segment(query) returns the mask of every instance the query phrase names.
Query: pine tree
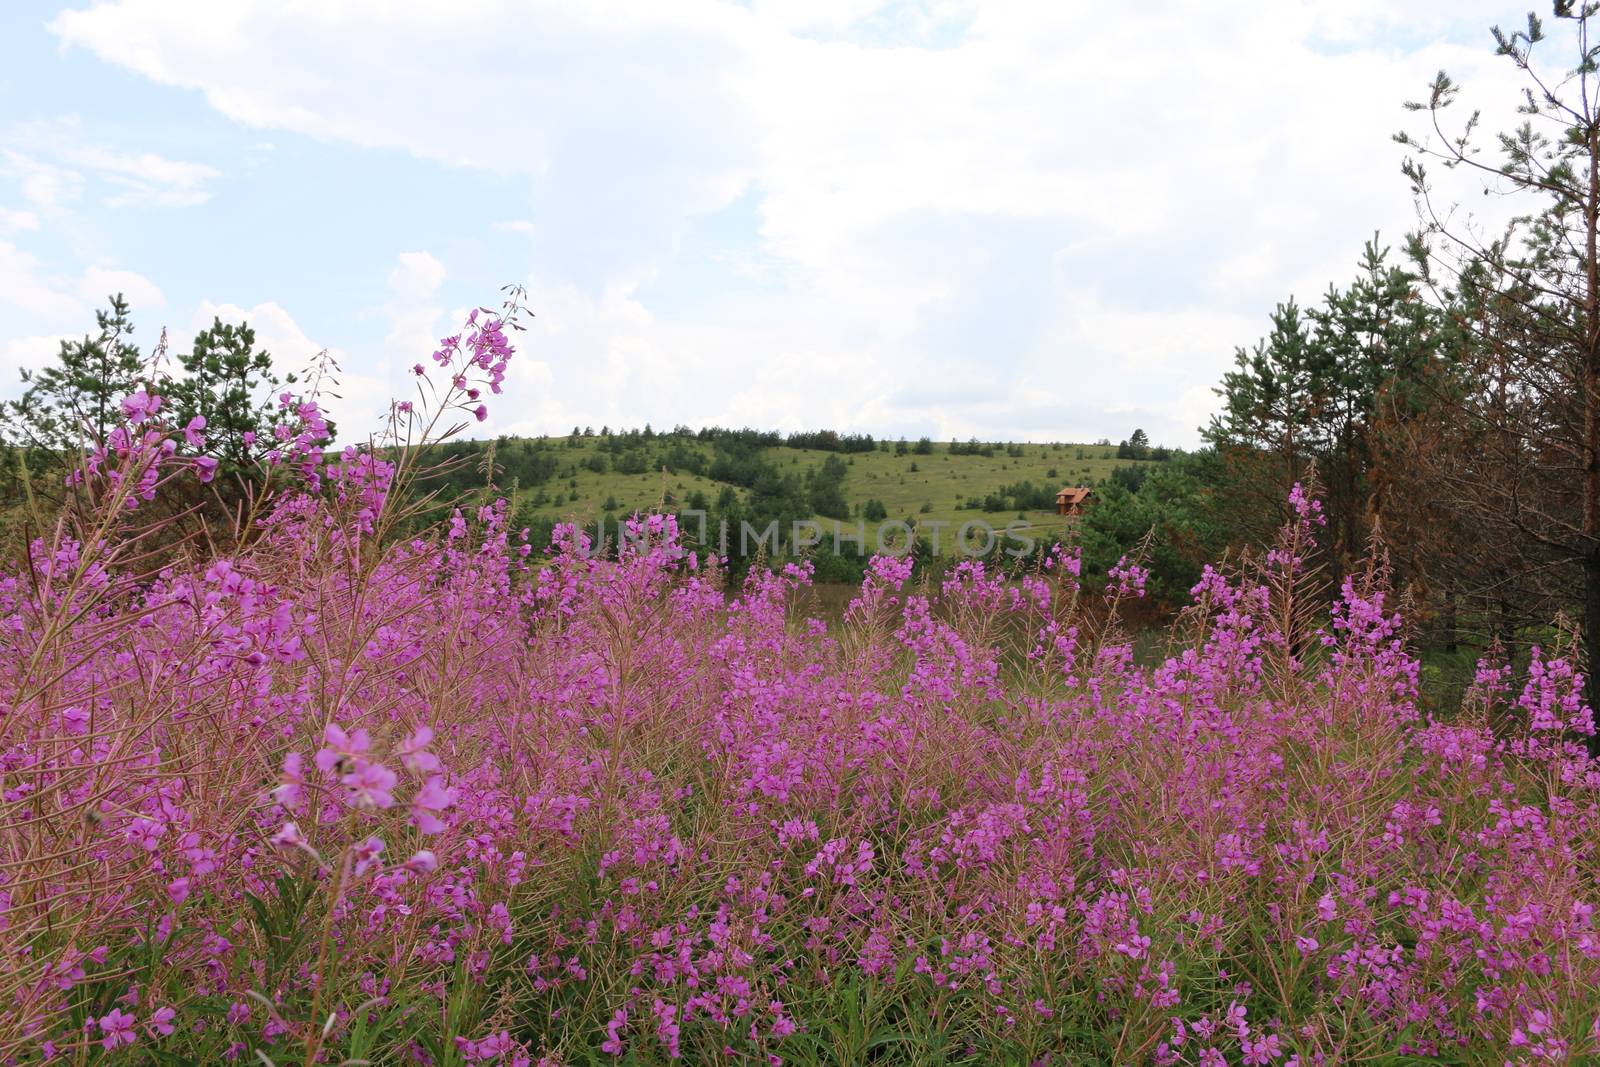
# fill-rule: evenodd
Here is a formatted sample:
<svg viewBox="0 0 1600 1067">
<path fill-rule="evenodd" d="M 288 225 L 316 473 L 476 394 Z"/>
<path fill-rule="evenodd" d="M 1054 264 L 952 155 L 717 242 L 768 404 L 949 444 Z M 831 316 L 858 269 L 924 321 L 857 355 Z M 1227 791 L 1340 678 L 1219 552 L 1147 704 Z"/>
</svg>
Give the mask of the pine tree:
<svg viewBox="0 0 1600 1067">
<path fill-rule="evenodd" d="M 1566 40 L 1550 45 L 1542 21 L 1530 13 L 1524 31 L 1492 30 L 1498 53 L 1514 67 L 1520 82 L 1517 125 L 1496 135 L 1494 153 L 1481 153 L 1475 142 L 1481 115 L 1475 110 L 1452 129 L 1448 120 L 1461 89 L 1444 71 L 1435 76 L 1426 99 L 1405 105 L 1423 116 L 1421 135 L 1400 132 L 1395 139 L 1412 152 L 1404 165 L 1424 228 L 1411 246 L 1439 307 L 1456 317 L 1464 337 L 1461 366 L 1441 395 L 1445 429 L 1463 445 L 1437 472 L 1452 483 L 1445 500 L 1495 544 L 1510 570 L 1500 589 L 1513 582 L 1534 597 L 1554 576 L 1569 599 L 1581 599 L 1591 703 L 1600 703 L 1600 63 L 1599 4 L 1554 0 L 1553 12 Z M 1509 229 L 1490 239 L 1442 204 L 1427 165 L 1430 160 L 1527 205 Z M 1600 754 L 1599 736 L 1591 738 L 1591 751 Z M 1551 46 L 1565 53 L 1547 58 Z"/>
<path fill-rule="evenodd" d="M 141 356 L 130 340 L 133 330 L 128 303 L 121 293 L 108 297 L 108 308 L 96 313 L 96 334 L 61 343 L 55 363 L 37 371 L 24 370 L 21 377 L 27 388 L 21 398 L 6 405 L 0 413 L 7 437 L 36 454 L 30 461 L 32 465 L 63 463 L 83 445 L 104 440 L 109 431 L 123 420 L 120 401 L 135 392 L 145 372 Z"/>
<path fill-rule="evenodd" d="M 1226 374 L 1219 392 L 1225 403 L 1204 434 L 1229 461 L 1235 472 L 1229 491 L 1253 502 L 1241 512 L 1263 518 L 1261 525 L 1240 531 L 1248 539 L 1264 538 L 1281 518 L 1281 503 L 1292 483 L 1306 479 L 1314 465 L 1325 493 L 1337 554 L 1351 560 L 1365 551 L 1369 519 L 1385 507 L 1377 463 L 1383 452 L 1372 436 L 1380 413 L 1391 421 L 1420 404 L 1419 388 L 1438 351 L 1439 316 L 1419 298 L 1416 275 L 1388 262 L 1388 252 L 1375 237 L 1365 245 L 1356 280 L 1344 290 L 1331 286 L 1321 305 L 1303 311 L 1293 299 L 1274 310 L 1272 332 L 1251 350 L 1238 349 L 1235 370 Z"/>
<path fill-rule="evenodd" d="M 255 349 L 256 335 L 247 323 L 227 324 L 218 319 L 195 336 L 190 352 L 178 358 L 185 374 L 165 386 L 175 422 L 181 426 L 198 417 L 205 419 L 205 452 L 220 461 L 222 473 L 248 475 L 255 470 L 257 459 L 276 445 L 271 430 L 287 417 L 273 395 L 283 383 L 275 376 L 270 352 Z M 292 384 L 296 378 L 289 374 L 287 382 Z"/>
</svg>

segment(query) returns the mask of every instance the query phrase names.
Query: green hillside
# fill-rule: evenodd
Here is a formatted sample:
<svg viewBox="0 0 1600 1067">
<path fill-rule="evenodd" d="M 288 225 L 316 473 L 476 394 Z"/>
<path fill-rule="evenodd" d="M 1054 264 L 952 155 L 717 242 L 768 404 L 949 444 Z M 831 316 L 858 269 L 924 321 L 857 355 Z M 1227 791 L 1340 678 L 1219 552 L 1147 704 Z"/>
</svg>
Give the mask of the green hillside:
<svg viewBox="0 0 1600 1067">
<path fill-rule="evenodd" d="M 858 441 L 854 452 L 769 442 L 746 452 L 779 474 L 802 480 L 815 476 L 830 458 L 845 467 L 839 486 L 848 511 L 847 532 L 863 521 L 871 532 L 879 521 L 873 503 L 881 503 L 885 517 L 923 526 L 938 521 L 952 531 L 966 521 L 982 519 L 997 527 L 1021 519 L 1034 537 L 1060 534 L 1068 521 L 1054 514 L 1053 494 L 1064 485 L 1100 485 L 1115 469 L 1154 461 L 1119 457 L 1117 445 L 1062 443 L 958 443 L 917 443 L 877 442 L 868 450 Z M 718 477 L 718 456 L 727 451 L 722 443 L 679 432 L 621 441 L 621 435 L 500 439 L 494 445 L 497 490 L 511 499 L 520 525 L 575 521 L 591 528 L 600 519 L 656 509 L 708 508 L 752 495 L 752 487 Z M 446 447 L 469 461 L 453 482 L 485 484 L 485 442 L 459 442 Z M 804 512 L 829 531 L 840 521 L 809 508 Z M 1032 500 L 1008 490 L 1029 486 Z"/>
</svg>

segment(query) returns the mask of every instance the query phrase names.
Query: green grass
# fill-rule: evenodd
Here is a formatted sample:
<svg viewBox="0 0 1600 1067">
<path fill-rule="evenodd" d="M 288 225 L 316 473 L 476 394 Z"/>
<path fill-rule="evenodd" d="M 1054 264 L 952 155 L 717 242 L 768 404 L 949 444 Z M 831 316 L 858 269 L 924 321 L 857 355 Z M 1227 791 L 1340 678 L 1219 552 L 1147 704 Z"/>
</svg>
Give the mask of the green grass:
<svg viewBox="0 0 1600 1067">
<path fill-rule="evenodd" d="M 1003 446 L 992 456 L 950 454 L 946 443 L 938 443 L 930 456 L 879 451 L 847 454 L 781 447 L 763 450 L 763 457 L 783 471 L 802 474 L 831 455 L 840 455 L 849 468 L 842 488 L 853 513 L 845 532 L 853 531 L 865 502 L 875 499 L 885 504 L 889 519 L 927 525 L 932 521 L 946 524 L 940 543 L 945 546 L 962 523 L 980 519 L 998 528 L 1021 518 L 1032 536 L 1043 538 L 1062 533 L 1069 521 L 1048 510 L 985 512 L 960 506 L 1022 480 L 1057 489 L 1069 485 L 1095 485 L 1107 479 L 1114 468 L 1139 462 L 1117 459 L 1115 446 L 1069 444 L 1024 444 L 1021 456 L 1007 455 Z M 582 463 L 598 451 L 598 438 L 585 437 L 573 448 L 565 438 L 542 439 L 557 448 L 562 464 L 557 476 L 542 486 L 518 488 L 514 504 L 530 503 L 538 517 L 591 525 L 609 510 L 618 516 L 665 506 L 681 507 L 697 489 L 714 501 L 724 484 L 686 471 L 655 471 L 633 475 L 588 470 Z M 836 521 L 818 518 L 824 531 L 832 532 Z M 710 445 L 699 445 L 700 451 L 710 459 Z M 534 505 L 541 491 L 549 500 Z M 874 524 L 868 522 L 869 548 Z"/>
<path fill-rule="evenodd" d="M 990 513 L 957 508 L 958 502 L 979 499 L 1005 485 L 1028 481 L 1057 489 L 1069 485 L 1095 485 L 1107 478 L 1114 467 L 1135 462 L 1115 459 L 1115 447 L 1084 445 L 1023 445 L 1024 456 L 949 455 L 945 445 L 936 445 L 934 454 L 898 456 L 880 451 L 845 457 L 850 469 L 843 488 L 853 510 L 871 498 L 883 502 L 890 518 L 920 522 L 943 521 L 952 529 L 969 520 L 983 519 L 998 527 L 1021 516 L 1040 534 L 1061 533 L 1067 522 L 1052 510 Z M 782 448 L 767 451 L 768 458 L 782 465 L 786 454 L 801 467 L 820 464 L 827 453 Z"/>
<path fill-rule="evenodd" d="M 552 498 L 549 503 L 536 506 L 535 511 L 542 517 L 591 524 L 607 511 L 605 504 L 609 498 L 616 501 L 615 515 L 624 515 L 667 507 L 680 506 L 697 488 L 714 500 L 723 483 L 685 471 L 665 474 L 657 470 L 637 475 L 626 475 L 611 471 L 596 473 L 581 466 L 582 460 L 596 451 L 591 443 L 586 442 L 582 447 L 571 451 L 572 463 L 581 465 L 571 473 L 566 469 L 543 486 L 517 489 L 514 506 L 533 500 L 541 493 Z M 570 453 L 563 450 L 563 460 Z"/>
</svg>

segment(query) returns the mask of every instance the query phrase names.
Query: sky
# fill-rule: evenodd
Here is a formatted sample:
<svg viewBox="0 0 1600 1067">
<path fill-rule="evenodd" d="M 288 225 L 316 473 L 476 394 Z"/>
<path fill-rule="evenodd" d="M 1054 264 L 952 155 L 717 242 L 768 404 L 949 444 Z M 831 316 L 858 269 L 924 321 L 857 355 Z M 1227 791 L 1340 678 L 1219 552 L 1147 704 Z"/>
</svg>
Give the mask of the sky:
<svg viewBox="0 0 1600 1067">
<path fill-rule="evenodd" d="M 1128 4 L 938 0 L 430 0 L 112 0 L 91 5 L 23 1 L 0 4 L 0 399 L 19 395 L 18 370 L 47 362 L 64 336 L 82 336 L 110 291 L 128 296 L 143 348 L 165 328 L 177 350 L 214 317 L 249 321 L 280 367 L 292 371 L 326 348 L 342 369 L 333 409 L 344 437 L 358 437 L 412 387 L 405 372 L 474 305 L 497 305 L 503 285 L 525 285 L 534 317 L 483 433 L 567 433 L 573 426 L 714 425 L 1002 440 L 1119 440 L 1139 426 L 1157 442 L 1190 447 L 1216 404 L 1213 386 L 1286 296 L 1312 301 L 1351 278 L 1363 243 L 1377 231 L 1397 244 L 1416 218 L 1392 133 L 1416 121 L 1401 109 L 1443 68 L 1466 85 L 1467 106 L 1505 99 L 1509 76 L 1492 54 L 1489 25 L 1521 23 L 1524 9 L 1476 0 L 1243 0 Z"/>
</svg>

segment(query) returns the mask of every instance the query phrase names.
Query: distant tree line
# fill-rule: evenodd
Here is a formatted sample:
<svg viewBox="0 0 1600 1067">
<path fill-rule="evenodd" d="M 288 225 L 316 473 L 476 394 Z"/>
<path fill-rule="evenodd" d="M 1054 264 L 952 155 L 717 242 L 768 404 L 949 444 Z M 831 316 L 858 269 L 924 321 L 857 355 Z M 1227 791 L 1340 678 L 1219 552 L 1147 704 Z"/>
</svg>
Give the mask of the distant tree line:
<svg viewBox="0 0 1600 1067">
<path fill-rule="evenodd" d="M 1143 429 L 1135 429 L 1130 437 L 1119 442 L 1115 453 L 1117 458 L 1122 459 L 1142 461 L 1165 462 L 1171 458 L 1172 450 L 1164 446 L 1152 446 L 1148 436 Z"/>
</svg>

